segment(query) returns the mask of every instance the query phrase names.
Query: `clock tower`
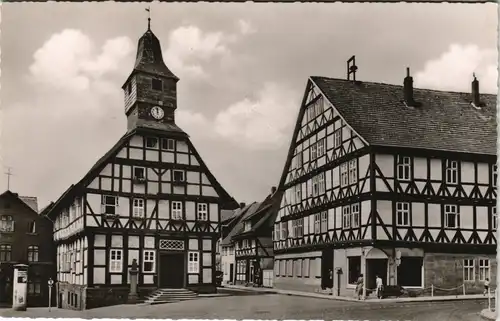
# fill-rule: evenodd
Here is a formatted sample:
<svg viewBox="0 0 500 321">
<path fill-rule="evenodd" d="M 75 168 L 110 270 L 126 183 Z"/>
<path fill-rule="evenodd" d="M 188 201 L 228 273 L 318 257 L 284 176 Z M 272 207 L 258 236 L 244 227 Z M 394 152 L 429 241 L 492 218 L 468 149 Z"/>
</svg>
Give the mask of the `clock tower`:
<svg viewBox="0 0 500 321">
<path fill-rule="evenodd" d="M 143 127 L 167 130 L 171 130 L 178 127 L 175 125 L 176 93 L 176 84 L 179 79 L 168 69 L 163 60 L 160 42 L 151 30 L 150 25 L 150 19 L 148 19 L 148 29 L 138 41 L 138 46 L 134 68 L 130 75 L 122 87 L 125 95 L 125 111 L 128 121 L 128 131 L 138 127 Z"/>
</svg>

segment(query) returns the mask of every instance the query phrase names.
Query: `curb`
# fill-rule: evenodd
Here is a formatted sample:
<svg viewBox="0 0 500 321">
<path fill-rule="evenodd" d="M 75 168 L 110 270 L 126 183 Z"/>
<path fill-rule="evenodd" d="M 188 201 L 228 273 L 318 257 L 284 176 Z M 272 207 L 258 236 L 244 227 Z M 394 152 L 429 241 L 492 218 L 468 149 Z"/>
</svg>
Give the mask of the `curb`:
<svg viewBox="0 0 500 321">
<path fill-rule="evenodd" d="M 481 296 L 475 296 L 431 297 L 422 297 L 417 299 L 413 298 L 398 298 L 376 299 L 360 300 L 348 297 L 343 297 L 321 294 L 304 292 L 280 290 L 275 290 L 249 287 L 223 286 L 223 288 L 237 290 L 259 292 L 267 294 L 278 294 L 292 296 L 296 296 L 307 297 L 331 300 L 346 301 L 364 303 L 407 303 L 430 302 L 458 301 L 471 300 L 487 300 L 487 297 Z M 494 320 L 493 318 L 488 320 Z"/>
</svg>

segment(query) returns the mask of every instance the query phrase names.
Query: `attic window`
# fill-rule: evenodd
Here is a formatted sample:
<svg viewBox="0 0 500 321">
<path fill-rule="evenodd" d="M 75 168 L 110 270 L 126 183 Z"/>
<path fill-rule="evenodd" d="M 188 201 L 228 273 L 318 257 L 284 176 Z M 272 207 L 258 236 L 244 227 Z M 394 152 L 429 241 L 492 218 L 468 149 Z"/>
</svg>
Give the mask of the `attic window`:
<svg viewBox="0 0 500 321">
<path fill-rule="evenodd" d="M 127 95 L 131 93 L 132 89 L 131 83 L 128 83 L 126 86 L 126 93 Z"/>
<path fill-rule="evenodd" d="M 146 147 L 149 148 L 154 148 L 156 147 L 158 142 L 157 138 L 151 137 L 147 137 L 146 140 Z"/>
<path fill-rule="evenodd" d="M 152 79 L 152 88 L 153 90 L 162 91 L 163 86 L 162 84 L 162 80 L 160 79 Z"/>
</svg>

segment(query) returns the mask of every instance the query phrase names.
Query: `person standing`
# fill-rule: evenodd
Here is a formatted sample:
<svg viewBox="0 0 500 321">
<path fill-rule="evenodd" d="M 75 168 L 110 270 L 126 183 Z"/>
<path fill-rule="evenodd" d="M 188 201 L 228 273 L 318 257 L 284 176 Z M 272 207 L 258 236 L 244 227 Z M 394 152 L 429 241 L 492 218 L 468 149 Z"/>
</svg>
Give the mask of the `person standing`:
<svg viewBox="0 0 500 321">
<path fill-rule="evenodd" d="M 357 280 L 356 285 L 356 293 L 358 297 L 358 299 L 359 301 L 363 293 L 363 289 L 364 279 L 363 274 L 360 274 L 360 275 Z"/>
<path fill-rule="evenodd" d="M 484 288 L 483 295 L 486 295 L 489 291 L 489 285 L 490 283 L 488 278 L 486 278 L 484 282 Z"/>
<path fill-rule="evenodd" d="M 376 292 L 377 298 L 381 299 L 382 297 L 383 282 L 379 275 L 377 275 L 376 278 Z"/>
</svg>

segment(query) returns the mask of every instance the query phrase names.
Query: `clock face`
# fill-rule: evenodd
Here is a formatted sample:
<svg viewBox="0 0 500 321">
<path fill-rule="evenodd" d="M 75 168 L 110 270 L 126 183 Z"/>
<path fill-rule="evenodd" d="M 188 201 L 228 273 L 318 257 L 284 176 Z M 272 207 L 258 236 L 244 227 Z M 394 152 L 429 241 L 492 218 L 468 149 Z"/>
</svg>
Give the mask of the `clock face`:
<svg viewBox="0 0 500 321">
<path fill-rule="evenodd" d="M 159 120 L 163 118 L 164 116 L 164 111 L 161 107 L 155 106 L 151 108 L 151 114 L 155 119 Z"/>
</svg>

